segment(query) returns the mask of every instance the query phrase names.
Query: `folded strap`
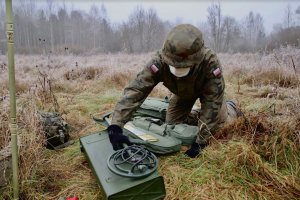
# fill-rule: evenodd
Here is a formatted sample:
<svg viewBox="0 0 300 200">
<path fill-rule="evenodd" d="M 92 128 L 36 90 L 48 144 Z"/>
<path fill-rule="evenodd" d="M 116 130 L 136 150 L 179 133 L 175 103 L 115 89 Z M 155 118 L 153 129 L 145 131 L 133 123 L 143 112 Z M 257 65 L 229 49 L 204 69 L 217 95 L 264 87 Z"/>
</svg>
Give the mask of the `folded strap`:
<svg viewBox="0 0 300 200">
<path fill-rule="evenodd" d="M 104 126 L 107 127 L 111 124 L 110 123 L 108 119 L 109 117 L 113 112 L 114 111 L 110 111 L 110 112 L 104 114 L 99 117 L 99 118 L 94 115 L 90 114 L 92 115 L 90 115 L 95 122 Z"/>
</svg>

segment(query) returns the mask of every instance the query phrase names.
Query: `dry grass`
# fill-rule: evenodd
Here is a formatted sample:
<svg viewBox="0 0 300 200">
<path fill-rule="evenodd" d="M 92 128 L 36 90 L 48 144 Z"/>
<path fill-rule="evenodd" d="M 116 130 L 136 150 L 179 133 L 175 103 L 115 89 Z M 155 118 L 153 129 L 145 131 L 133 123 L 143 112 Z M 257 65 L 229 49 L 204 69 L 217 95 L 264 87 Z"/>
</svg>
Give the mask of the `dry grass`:
<svg viewBox="0 0 300 200">
<path fill-rule="evenodd" d="M 268 55 L 251 54 L 219 55 L 222 63 L 227 84 L 226 93 L 227 98 L 236 98 L 246 115 L 232 124 L 226 126 L 215 135 L 210 144 L 197 159 L 190 159 L 185 157 L 182 152 L 176 154 L 160 157 L 159 171 L 164 176 L 167 192 L 167 199 L 300 199 L 300 115 L 299 69 L 300 61 L 300 49 L 285 48 Z M 82 199 L 101 199 L 102 195 L 94 177 L 84 157 L 79 148 L 78 138 L 89 133 L 101 129 L 90 120 L 90 113 L 101 113 L 113 109 L 115 103 L 120 97 L 122 90 L 149 59 L 150 54 L 135 55 L 109 54 L 82 57 L 78 56 L 16 56 L 16 77 L 18 81 L 18 114 L 17 118 L 21 143 L 20 150 L 20 194 L 22 199 L 57 199 L 61 196 L 66 197 L 75 195 Z M 62 150 L 55 151 L 46 150 L 43 146 L 45 139 L 41 133 L 40 126 L 35 115 L 37 110 L 51 111 L 58 110 L 72 127 L 71 138 L 76 140 L 75 144 Z M 6 57 L 0 55 L 0 133 L 0 148 L 9 144 L 9 103 L 7 81 Z M 163 97 L 170 94 L 161 84 L 151 94 L 151 96 Z M 0 199 L 11 199 L 12 192 L 10 185 L 5 188 L 0 189 Z M 296 68 L 291 63 L 292 58 Z"/>
<path fill-rule="evenodd" d="M 300 81 L 299 77 L 292 74 L 283 74 L 281 70 L 279 69 L 272 69 L 274 70 L 270 70 L 261 72 L 257 72 L 257 73 L 245 76 L 245 74 L 241 79 L 241 84 L 246 84 L 255 86 L 260 85 L 270 85 L 275 84 L 280 87 L 296 87 L 299 85 Z"/>
<path fill-rule="evenodd" d="M 280 87 L 297 87 L 300 83 L 300 79 L 299 75 L 300 71 L 299 66 L 300 60 L 299 56 L 300 52 L 300 49 L 288 47 L 288 48 L 279 49 L 270 54 L 266 55 L 258 54 L 236 54 L 233 56 L 228 54 L 220 55 L 222 63 L 225 69 L 225 74 L 228 78 L 228 79 L 240 84 L 247 84 L 250 86 L 255 87 L 265 85 L 276 85 Z M 236 56 L 237 58 L 233 57 Z"/>
</svg>

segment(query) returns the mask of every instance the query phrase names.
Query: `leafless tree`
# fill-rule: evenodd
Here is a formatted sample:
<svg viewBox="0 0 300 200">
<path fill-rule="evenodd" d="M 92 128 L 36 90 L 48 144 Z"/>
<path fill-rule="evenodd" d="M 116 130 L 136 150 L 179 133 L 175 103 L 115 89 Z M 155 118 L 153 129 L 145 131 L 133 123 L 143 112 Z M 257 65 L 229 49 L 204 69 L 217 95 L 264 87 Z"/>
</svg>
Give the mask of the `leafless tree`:
<svg viewBox="0 0 300 200">
<path fill-rule="evenodd" d="M 297 9 L 295 11 L 297 21 L 297 25 L 300 26 L 300 4 Z"/>
<path fill-rule="evenodd" d="M 47 18 L 49 19 L 50 25 L 50 37 L 51 51 L 54 52 L 54 40 L 53 25 L 53 17 L 50 17 L 54 14 L 52 13 L 54 8 L 53 5 L 53 0 L 47 0 Z"/>
<path fill-rule="evenodd" d="M 166 34 L 166 29 L 164 24 L 159 18 L 155 10 L 150 8 L 151 9 L 146 10 L 139 6 L 135 8 L 135 9 L 131 15 L 130 15 L 128 23 L 123 23 L 121 27 L 121 31 L 122 39 L 123 49 L 130 53 L 135 52 L 143 52 L 152 51 L 156 49 L 161 48 L 164 38 Z"/>
<path fill-rule="evenodd" d="M 294 25 L 294 16 L 291 5 L 289 3 L 285 9 L 284 16 L 283 25 L 284 23 L 284 28 L 289 28 Z"/>
<path fill-rule="evenodd" d="M 158 17 L 156 12 L 154 9 L 150 9 L 146 12 L 145 29 L 145 51 L 152 51 L 158 49 L 156 48 L 160 48 L 163 42 L 164 38 L 166 34 L 166 30 L 163 23 L 162 22 Z"/>
<path fill-rule="evenodd" d="M 129 23 L 132 24 L 133 31 L 136 36 L 137 40 L 135 40 L 134 44 L 134 48 L 141 52 L 144 48 L 144 32 L 146 16 L 145 11 L 142 6 L 137 6 L 132 13 L 129 18 Z"/>
<path fill-rule="evenodd" d="M 265 37 L 265 33 L 263 17 L 258 13 L 255 14 L 251 11 L 246 17 L 243 24 L 243 33 L 245 48 L 251 50 L 249 51 L 254 51 L 256 50 L 264 44 L 262 43 Z"/>
<path fill-rule="evenodd" d="M 100 12 L 99 8 L 95 5 L 92 5 L 89 12 L 89 17 L 91 25 L 91 31 L 93 40 L 93 44 L 92 46 L 94 50 L 96 47 L 97 36 L 97 32 L 99 32 L 98 26 L 99 28 L 98 23 L 99 23 L 101 19 L 100 16 Z"/>
<path fill-rule="evenodd" d="M 210 33 L 212 37 L 213 43 L 212 43 L 214 50 L 218 52 L 219 51 L 221 50 L 221 43 L 220 45 L 221 39 L 221 25 L 222 21 L 221 8 L 220 2 L 216 3 L 214 3 L 209 7 L 208 8 L 208 23 L 210 27 Z"/>
<path fill-rule="evenodd" d="M 5 29 L 5 14 L 3 1 L 0 1 L 0 18 L 4 20 L 0 20 L 0 55 L 4 53 L 6 49 L 6 48 L 5 41 L 6 43 L 5 37 L 5 33 L 4 35 Z"/>
<path fill-rule="evenodd" d="M 223 43 L 223 45 L 222 50 L 226 52 L 230 50 L 235 42 L 239 39 L 240 30 L 239 29 L 238 24 L 234 18 L 233 17 L 225 16 L 223 22 L 222 27 L 223 39 L 222 37 Z"/>
<path fill-rule="evenodd" d="M 123 23 L 120 28 L 121 36 L 122 46 L 122 50 L 128 53 L 132 53 L 134 52 L 133 45 L 134 37 L 133 33 L 132 28 L 129 23 Z"/>
<path fill-rule="evenodd" d="M 59 26 L 58 32 L 59 30 L 59 37 L 57 38 L 59 42 L 59 44 L 63 45 L 66 49 L 66 44 L 67 40 L 66 36 L 68 32 L 68 16 L 65 5 L 64 7 L 59 8 L 58 11 L 57 18 L 58 16 Z"/>
</svg>

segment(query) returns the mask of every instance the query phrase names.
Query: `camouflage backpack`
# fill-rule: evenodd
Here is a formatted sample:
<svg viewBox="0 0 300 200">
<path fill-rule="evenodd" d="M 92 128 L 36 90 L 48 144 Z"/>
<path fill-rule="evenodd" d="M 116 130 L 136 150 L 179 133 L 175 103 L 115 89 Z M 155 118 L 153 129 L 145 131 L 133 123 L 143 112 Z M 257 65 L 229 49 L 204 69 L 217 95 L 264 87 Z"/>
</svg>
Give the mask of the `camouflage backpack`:
<svg viewBox="0 0 300 200">
<path fill-rule="evenodd" d="M 47 141 L 46 147 L 49 149 L 58 149 L 64 147 L 66 143 L 69 139 L 69 127 L 68 125 L 60 115 L 59 113 L 53 112 L 38 112 L 41 123 L 42 123 L 43 129 L 45 133 Z"/>
</svg>

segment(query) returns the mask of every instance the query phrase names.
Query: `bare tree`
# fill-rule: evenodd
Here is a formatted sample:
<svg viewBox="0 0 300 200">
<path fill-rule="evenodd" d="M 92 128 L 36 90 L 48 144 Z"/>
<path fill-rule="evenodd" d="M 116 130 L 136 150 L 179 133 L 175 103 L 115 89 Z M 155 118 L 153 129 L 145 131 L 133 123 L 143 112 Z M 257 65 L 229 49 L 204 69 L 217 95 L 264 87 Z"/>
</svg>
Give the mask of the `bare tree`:
<svg viewBox="0 0 300 200">
<path fill-rule="evenodd" d="M 53 28 L 53 23 L 52 21 L 53 17 L 51 18 L 52 13 L 53 9 L 53 0 L 47 0 L 47 9 L 48 7 L 47 17 L 50 23 L 50 37 L 51 51 L 54 52 L 54 43 Z"/>
<path fill-rule="evenodd" d="M 145 11 L 142 6 L 137 6 L 132 13 L 129 18 L 129 23 L 133 24 L 132 25 L 132 27 L 137 39 L 135 43 L 134 44 L 134 48 L 141 52 L 142 51 L 144 50 L 144 31 L 145 27 L 146 15 Z"/>
<path fill-rule="evenodd" d="M 242 29 L 244 40 L 244 50 L 247 50 L 254 51 L 262 46 L 263 46 L 264 43 L 263 42 L 265 38 L 265 34 L 264 23 L 263 18 L 259 13 L 255 14 L 251 11 L 246 17 L 243 24 L 243 31 Z"/>
<path fill-rule="evenodd" d="M 285 9 L 284 15 L 284 19 L 283 22 L 285 28 L 289 28 L 294 25 L 294 15 L 290 4 L 289 3 Z"/>
<path fill-rule="evenodd" d="M 300 26 L 300 4 L 297 9 L 295 11 L 297 21 L 297 25 Z"/>
<path fill-rule="evenodd" d="M 6 46 L 5 41 L 6 43 L 5 36 L 5 13 L 4 6 L 3 2 L 5 1 L 0 1 L 0 18 L 4 20 L 0 20 L 0 55 L 4 53 L 6 50 Z"/>
<path fill-rule="evenodd" d="M 233 40 L 235 39 L 236 40 L 238 39 L 240 32 L 238 25 L 236 21 L 233 17 L 225 16 L 223 22 L 222 26 L 223 40 L 223 46 L 222 50 L 226 52 L 230 49 L 234 42 Z"/>
<path fill-rule="evenodd" d="M 145 44 L 144 51 L 152 51 L 156 49 L 161 47 L 165 36 L 166 35 L 164 26 L 160 19 L 159 19 L 155 10 L 151 8 L 146 12 L 145 27 L 145 32 L 144 30 L 145 38 Z"/>
<path fill-rule="evenodd" d="M 220 2 L 216 3 L 213 3 L 208 9 L 208 23 L 210 27 L 210 33 L 212 37 L 213 43 L 212 42 L 213 48 L 217 52 L 221 50 L 221 25 L 222 21 L 221 8 Z"/>
<path fill-rule="evenodd" d="M 104 5 L 102 4 L 100 8 L 99 17 L 100 22 L 99 26 L 99 30 L 101 31 L 98 32 L 99 44 L 101 51 L 107 52 L 108 51 L 112 48 L 113 38 L 114 37 L 113 32 L 109 18 L 107 16 L 107 11 Z"/>
<path fill-rule="evenodd" d="M 266 37 L 265 39 L 266 33 L 265 35 L 264 21 L 262 16 L 258 13 L 257 13 L 255 17 L 255 22 L 254 26 L 255 30 L 255 41 L 256 49 L 262 48 L 265 44 L 265 41 Z"/>
<path fill-rule="evenodd" d="M 99 15 L 100 13 L 100 18 L 103 19 L 104 19 L 108 20 L 107 11 L 105 6 L 104 5 L 103 3 L 100 8 L 100 12 Z"/>
<path fill-rule="evenodd" d="M 59 8 L 58 12 L 59 28 L 59 35 L 58 40 L 60 44 L 65 46 L 66 49 L 66 42 L 67 42 L 66 38 L 68 26 L 67 28 L 68 19 L 68 15 L 65 7 L 64 5 L 63 7 Z"/>
<path fill-rule="evenodd" d="M 141 7 L 137 6 L 129 18 L 129 20 L 127 23 L 123 23 L 121 27 L 121 33 L 122 49 L 126 51 L 131 53 L 136 52 L 146 52 L 155 50 L 161 48 L 164 38 L 165 38 L 168 25 L 164 24 L 162 20 L 158 16 L 155 10 L 152 8 L 145 10 Z"/>
<path fill-rule="evenodd" d="M 28 53 L 32 53 L 33 48 L 36 44 L 36 39 L 35 41 L 36 35 L 34 21 L 35 20 L 31 17 L 35 15 L 35 10 L 36 6 L 35 5 L 35 1 L 31 0 L 21 0 L 17 2 L 20 5 L 16 8 L 16 12 L 18 16 L 16 22 L 16 30 L 17 30 L 24 34 L 22 34 L 22 40 L 18 40 L 17 39 L 16 44 L 17 47 L 20 43 L 21 44 L 30 52 Z"/>
<path fill-rule="evenodd" d="M 121 25 L 120 29 L 121 35 L 122 46 L 122 50 L 128 53 L 132 53 L 134 52 L 133 45 L 134 37 L 132 29 L 133 31 L 133 29 L 129 23 L 125 23 L 125 22 Z"/>
<path fill-rule="evenodd" d="M 99 8 L 95 5 L 92 5 L 89 12 L 91 27 L 92 36 L 93 40 L 93 46 L 91 46 L 95 49 L 96 48 L 97 34 L 99 31 L 98 26 L 99 28 L 98 24 L 100 20 L 100 12 Z"/>
<path fill-rule="evenodd" d="M 70 19 L 71 21 L 72 32 L 71 43 L 72 45 L 76 50 L 77 51 L 82 41 L 81 41 L 84 30 L 83 28 L 82 30 L 83 21 L 83 17 L 81 12 L 76 10 L 75 10 L 71 11 Z"/>
<path fill-rule="evenodd" d="M 0 15 L 1 17 L 4 16 L 5 12 L 4 14 L 4 1 L 0 1 Z M 4 19 L 3 17 L 2 19 Z"/>
</svg>

